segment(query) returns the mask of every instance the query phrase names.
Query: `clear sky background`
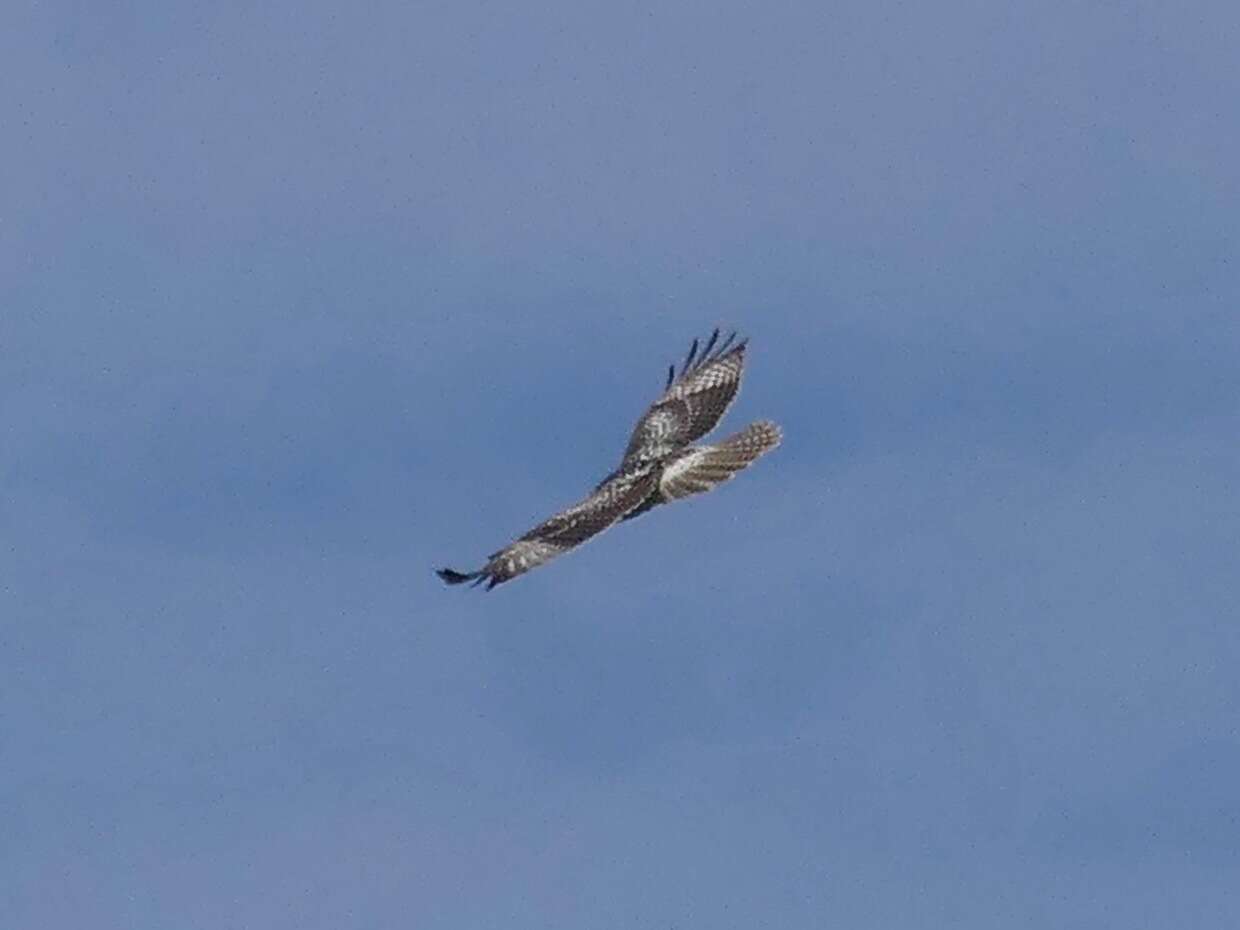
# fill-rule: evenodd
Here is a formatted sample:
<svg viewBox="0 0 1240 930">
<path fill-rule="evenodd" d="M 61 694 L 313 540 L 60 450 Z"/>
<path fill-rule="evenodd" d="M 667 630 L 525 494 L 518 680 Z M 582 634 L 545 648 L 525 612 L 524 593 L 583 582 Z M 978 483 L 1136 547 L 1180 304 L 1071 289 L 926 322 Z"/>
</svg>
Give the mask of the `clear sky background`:
<svg viewBox="0 0 1240 930">
<path fill-rule="evenodd" d="M 563 928 L 1222 927 L 1240 924 L 1240 8 L 1234 2 L 624 3 L 10 2 L 0 12 L 0 483 L 0 926 L 16 928 Z M 649 515 L 494 593 L 444 588 L 431 569 L 472 566 L 609 472 L 669 362 L 717 324 L 751 336 L 747 383 L 724 428 L 772 417 L 786 428 L 785 445 L 722 491 Z"/>
</svg>

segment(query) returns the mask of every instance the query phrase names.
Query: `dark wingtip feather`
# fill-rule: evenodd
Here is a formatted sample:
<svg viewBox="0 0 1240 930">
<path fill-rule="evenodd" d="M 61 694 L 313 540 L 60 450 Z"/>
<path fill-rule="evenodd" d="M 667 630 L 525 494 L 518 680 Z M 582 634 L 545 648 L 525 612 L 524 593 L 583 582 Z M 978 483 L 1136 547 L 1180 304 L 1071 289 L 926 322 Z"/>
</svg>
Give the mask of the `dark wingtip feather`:
<svg viewBox="0 0 1240 930">
<path fill-rule="evenodd" d="M 697 370 L 729 353 L 742 350 L 749 340 L 743 339 L 736 343 L 738 332 L 733 330 L 721 344 L 719 340 L 722 330 L 717 326 L 704 346 L 695 338 L 677 376 L 676 365 L 669 366 L 665 390 L 669 389 L 678 378 L 683 378 L 691 372 Z"/>
<path fill-rule="evenodd" d="M 472 580 L 481 578 L 482 572 L 464 573 L 447 568 L 436 570 L 436 574 L 446 583 L 450 585 L 457 585 Z"/>
<path fill-rule="evenodd" d="M 691 366 L 698 349 L 699 343 L 698 339 L 695 338 L 692 344 L 681 371 L 682 378 L 686 374 Z"/>
<path fill-rule="evenodd" d="M 701 360 L 704 361 L 711 357 L 711 353 L 720 335 L 720 329 L 716 327 L 701 354 Z"/>
</svg>

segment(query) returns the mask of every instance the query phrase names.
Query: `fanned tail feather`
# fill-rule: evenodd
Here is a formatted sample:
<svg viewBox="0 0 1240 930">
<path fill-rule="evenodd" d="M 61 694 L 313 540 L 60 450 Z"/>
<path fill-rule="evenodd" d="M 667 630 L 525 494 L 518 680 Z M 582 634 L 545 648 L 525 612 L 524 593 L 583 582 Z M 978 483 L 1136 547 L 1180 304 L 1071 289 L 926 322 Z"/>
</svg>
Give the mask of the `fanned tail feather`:
<svg viewBox="0 0 1240 930">
<path fill-rule="evenodd" d="M 770 421 L 757 421 L 717 444 L 689 448 L 665 467 L 660 478 L 660 490 L 664 500 L 672 500 L 707 491 L 730 479 L 779 444 L 782 438 L 782 430 Z"/>
</svg>

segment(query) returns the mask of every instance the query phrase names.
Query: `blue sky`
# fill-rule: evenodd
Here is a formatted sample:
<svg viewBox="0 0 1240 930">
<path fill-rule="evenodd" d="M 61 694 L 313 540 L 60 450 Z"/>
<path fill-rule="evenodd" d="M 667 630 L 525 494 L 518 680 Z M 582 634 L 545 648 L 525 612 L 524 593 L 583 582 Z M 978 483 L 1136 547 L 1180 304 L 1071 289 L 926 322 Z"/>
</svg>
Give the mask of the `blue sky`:
<svg viewBox="0 0 1240 930">
<path fill-rule="evenodd" d="M 0 924 L 52 928 L 978 927 L 1225 926 L 1240 922 L 1240 579 L 1240 266 L 1239 13 L 1234 4 L 733 3 L 369 4 L 16 3 L 0 13 L 3 208 L 0 212 L 0 820 Z M 610 469 L 669 363 L 717 324 L 751 336 L 748 379 L 725 427 L 771 417 L 787 432 L 782 448 L 718 493 L 663 509 L 491 594 L 443 588 L 432 568 L 469 565 L 583 492 Z"/>
</svg>

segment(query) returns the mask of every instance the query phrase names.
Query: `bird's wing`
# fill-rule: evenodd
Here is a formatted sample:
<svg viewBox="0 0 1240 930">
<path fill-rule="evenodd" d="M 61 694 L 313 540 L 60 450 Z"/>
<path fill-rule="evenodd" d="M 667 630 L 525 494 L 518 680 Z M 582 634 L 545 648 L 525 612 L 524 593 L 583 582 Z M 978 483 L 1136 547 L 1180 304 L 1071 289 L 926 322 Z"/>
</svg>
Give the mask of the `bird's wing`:
<svg viewBox="0 0 1240 930">
<path fill-rule="evenodd" d="M 503 549 L 491 555 L 483 568 L 475 572 L 463 573 L 444 568 L 437 573 L 450 585 L 472 580 L 476 585 L 486 581 L 488 589 L 530 570 L 577 546 L 606 529 L 640 506 L 656 490 L 656 477 L 653 469 L 632 475 L 621 475 L 605 483 L 587 498 L 543 522 Z"/>
<path fill-rule="evenodd" d="M 705 435 L 715 427 L 735 397 L 742 377 L 746 341 L 735 342 L 735 332 L 717 347 L 718 329 L 699 352 L 699 343 L 695 339 L 678 376 L 673 365 L 669 370 L 666 391 L 644 414 L 634 429 L 624 456 L 624 463 L 650 460 L 667 454 Z"/>
<path fill-rule="evenodd" d="M 711 490 L 734 476 L 781 442 L 782 432 L 776 424 L 768 421 L 758 421 L 717 444 L 686 449 L 664 467 L 659 480 L 659 496 L 664 501 L 670 501 Z"/>
</svg>

